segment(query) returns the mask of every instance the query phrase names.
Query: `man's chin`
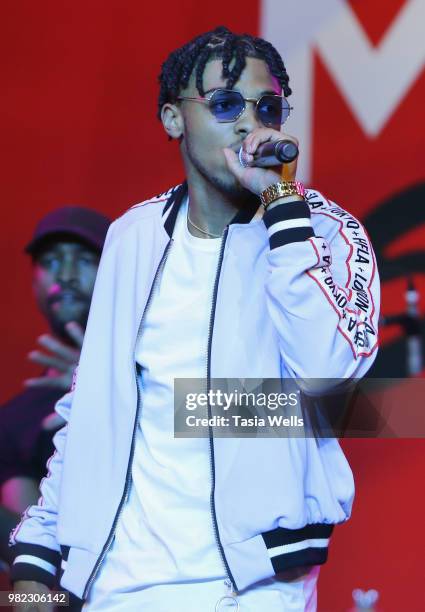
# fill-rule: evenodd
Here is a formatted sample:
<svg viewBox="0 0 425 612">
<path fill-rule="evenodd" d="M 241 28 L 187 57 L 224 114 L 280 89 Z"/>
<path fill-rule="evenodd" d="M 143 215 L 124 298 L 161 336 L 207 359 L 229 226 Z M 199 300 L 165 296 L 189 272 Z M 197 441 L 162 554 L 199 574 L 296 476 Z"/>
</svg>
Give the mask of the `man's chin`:
<svg viewBox="0 0 425 612">
<path fill-rule="evenodd" d="M 218 190 L 227 198 L 231 200 L 234 205 L 241 209 L 247 207 L 257 200 L 258 200 L 257 196 L 240 184 L 236 179 L 226 181 L 216 178 L 211 179 L 211 181 Z"/>
<path fill-rule="evenodd" d="M 50 319 L 56 321 L 61 324 L 65 324 L 72 321 L 77 321 L 84 320 L 88 315 L 88 306 L 85 302 L 79 301 L 81 302 L 75 302 L 71 304 L 65 304 L 58 302 L 53 305 L 50 310 Z"/>
<path fill-rule="evenodd" d="M 202 163 L 191 152 L 190 146 L 186 145 L 187 149 L 186 153 L 190 162 L 193 167 L 203 178 L 207 182 L 223 195 L 227 199 L 231 201 L 233 205 L 240 209 L 251 206 L 259 199 L 253 193 L 241 185 L 234 175 L 233 176 L 223 163 L 220 167 L 216 166 L 214 170 L 212 170 Z"/>
<path fill-rule="evenodd" d="M 59 337 L 66 342 L 74 344 L 73 340 L 67 331 L 66 326 L 69 323 L 74 322 L 80 325 L 84 329 L 87 322 L 88 314 L 87 310 L 83 312 L 79 311 L 78 312 L 56 313 L 49 317 L 49 321 L 50 327 L 55 336 Z"/>
</svg>

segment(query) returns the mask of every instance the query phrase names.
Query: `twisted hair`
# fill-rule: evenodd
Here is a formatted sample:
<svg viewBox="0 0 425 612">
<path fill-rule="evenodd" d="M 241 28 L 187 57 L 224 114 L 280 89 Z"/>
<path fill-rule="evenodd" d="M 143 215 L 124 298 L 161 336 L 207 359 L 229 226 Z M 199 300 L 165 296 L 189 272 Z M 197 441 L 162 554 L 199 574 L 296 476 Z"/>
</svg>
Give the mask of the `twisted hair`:
<svg viewBox="0 0 425 612">
<path fill-rule="evenodd" d="M 223 25 L 213 30 L 200 35 L 171 53 L 163 64 L 159 78 L 160 88 L 158 103 L 158 119 L 161 115 L 161 109 L 165 103 L 175 103 L 181 91 L 187 87 L 191 76 L 195 69 L 196 86 L 200 96 L 204 96 L 203 75 L 207 62 L 212 59 L 222 59 L 222 75 L 226 82 L 226 87 L 232 89 L 240 77 L 246 65 L 246 57 L 252 57 L 262 59 L 267 65 L 271 73 L 279 82 L 286 97 L 292 93 L 289 83 L 289 78 L 282 58 L 272 44 L 262 39 L 246 34 L 236 35 Z M 229 68 L 233 60 L 233 67 Z"/>
</svg>

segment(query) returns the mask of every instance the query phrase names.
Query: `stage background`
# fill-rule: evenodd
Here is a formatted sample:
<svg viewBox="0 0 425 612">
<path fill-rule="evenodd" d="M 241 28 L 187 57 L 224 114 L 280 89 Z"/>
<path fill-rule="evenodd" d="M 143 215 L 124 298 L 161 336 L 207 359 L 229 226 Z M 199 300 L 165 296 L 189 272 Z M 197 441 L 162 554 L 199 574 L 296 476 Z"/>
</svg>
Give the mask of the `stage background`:
<svg viewBox="0 0 425 612">
<path fill-rule="evenodd" d="M 425 39 L 419 28 L 425 21 L 424 0 L 321 0 L 320 4 L 305 0 L 245 0 L 242 4 L 219 0 L 210 5 L 191 0 L 162 4 L 100 0 L 66 2 L 3 0 L 1 7 L 1 147 L 2 236 L 0 251 L 2 290 L 0 329 L 3 345 L 0 402 L 19 390 L 23 379 L 37 372 L 25 359 L 45 325 L 31 300 L 29 260 L 21 253 L 39 217 L 51 209 L 66 204 L 88 205 L 115 217 L 133 204 L 180 181 L 183 175 L 176 144 L 168 142 L 156 118 L 157 74 L 167 53 L 201 31 L 223 24 L 241 32 L 261 33 L 275 44 L 285 56 L 295 92 L 292 100 L 296 110 L 287 129 L 301 138 L 300 176 L 363 220 L 376 247 L 383 284 L 383 312 L 387 315 L 403 311 L 407 275 L 411 272 L 419 290 L 425 291 L 424 123 L 423 119 Z M 348 611 L 353 587 L 379 589 L 382 611 L 424 610 L 422 511 L 425 499 L 422 477 L 425 465 L 423 440 L 353 441 L 343 443 L 356 477 L 357 495 L 352 521 L 336 530 L 327 566 L 322 571 L 319 610 L 325 612 Z M 400 327 L 383 330 L 381 352 L 374 370 L 380 376 L 405 375 L 405 350 Z"/>
</svg>

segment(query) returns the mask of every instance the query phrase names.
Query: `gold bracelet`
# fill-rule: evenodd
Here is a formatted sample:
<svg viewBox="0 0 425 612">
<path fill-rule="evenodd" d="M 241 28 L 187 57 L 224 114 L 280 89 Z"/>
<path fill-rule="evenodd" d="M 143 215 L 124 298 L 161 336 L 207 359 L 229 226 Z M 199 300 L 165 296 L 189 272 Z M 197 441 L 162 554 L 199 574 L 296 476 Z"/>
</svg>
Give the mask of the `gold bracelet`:
<svg viewBox="0 0 425 612">
<path fill-rule="evenodd" d="M 273 202 L 283 197 L 294 196 L 296 195 L 305 198 L 305 189 L 303 184 L 298 181 L 283 181 L 271 185 L 261 192 L 260 197 L 262 203 L 265 209 Z"/>
</svg>

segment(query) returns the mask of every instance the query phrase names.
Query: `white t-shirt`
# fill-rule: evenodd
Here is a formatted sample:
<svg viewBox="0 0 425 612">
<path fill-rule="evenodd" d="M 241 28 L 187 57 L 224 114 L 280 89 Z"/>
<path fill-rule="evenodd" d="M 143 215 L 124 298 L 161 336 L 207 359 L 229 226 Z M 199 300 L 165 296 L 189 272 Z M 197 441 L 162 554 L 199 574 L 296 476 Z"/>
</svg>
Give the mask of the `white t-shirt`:
<svg viewBox="0 0 425 612">
<path fill-rule="evenodd" d="M 187 200 L 179 212 L 168 257 L 146 313 L 136 353 L 136 360 L 141 366 L 142 403 L 138 425 L 132 473 L 131 493 L 118 523 L 114 542 L 103 563 L 90 593 L 90 600 L 95 602 L 111 590 L 123 593 L 132 592 L 149 586 L 205 580 L 225 580 L 225 571 L 215 538 L 210 504 L 211 474 L 209 440 L 205 438 L 174 439 L 174 378 L 206 378 L 208 333 L 214 281 L 217 268 L 221 239 L 200 239 L 189 233 L 187 226 Z"/>
</svg>

